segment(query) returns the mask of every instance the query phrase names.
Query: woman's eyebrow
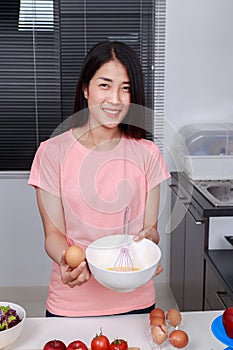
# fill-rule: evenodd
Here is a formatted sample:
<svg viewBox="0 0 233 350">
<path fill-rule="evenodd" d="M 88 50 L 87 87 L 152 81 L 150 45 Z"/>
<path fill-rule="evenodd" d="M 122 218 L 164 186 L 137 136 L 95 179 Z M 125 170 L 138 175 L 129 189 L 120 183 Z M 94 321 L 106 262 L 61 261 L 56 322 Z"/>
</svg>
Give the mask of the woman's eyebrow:
<svg viewBox="0 0 233 350">
<path fill-rule="evenodd" d="M 98 79 L 106 81 L 112 82 L 112 79 L 104 77 L 99 77 Z"/>
<path fill-rule="evenodd" d="M 113 80 L 109 78 L 105 77 L 100 77 L 97 79 L 103 80 L 109 82 L 113 82 Z M 124 81 L 126 82 L 122 82 L 122 84 L 130 84 L 130 81 Z"/>
</svg>

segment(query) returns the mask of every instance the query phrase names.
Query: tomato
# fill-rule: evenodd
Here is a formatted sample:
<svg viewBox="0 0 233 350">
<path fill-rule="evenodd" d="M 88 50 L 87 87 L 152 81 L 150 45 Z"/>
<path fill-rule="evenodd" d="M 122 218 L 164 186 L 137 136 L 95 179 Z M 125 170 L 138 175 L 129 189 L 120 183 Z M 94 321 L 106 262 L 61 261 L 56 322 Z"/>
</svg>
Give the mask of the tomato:
<svg viewBox="0 0 233 350">
<path fill-rule="evenodd" d="M 128 350 L 128 345 L 127 341 L 126 341 L 122 339 L 115 339 L 110 345 L 110 349 L 108 350 Z"/>
<path fill-rule="evenodd" d="M 110 346 L 110 344 L 109 340 L 106 336 L 102 334 L 102 329 L 99 335 L 97 333 L 96 336 L 92 339 L 91 346 L 91 350 L 109 350 Z"/>
<path fill-rule="evenodd" d="M 80 350 L 88 350 L 87 346 L 80 340 L 76 340 L 72 342 L 68 345 L 67 350 L 71 350 L 75 349 Z"/>
</svg>

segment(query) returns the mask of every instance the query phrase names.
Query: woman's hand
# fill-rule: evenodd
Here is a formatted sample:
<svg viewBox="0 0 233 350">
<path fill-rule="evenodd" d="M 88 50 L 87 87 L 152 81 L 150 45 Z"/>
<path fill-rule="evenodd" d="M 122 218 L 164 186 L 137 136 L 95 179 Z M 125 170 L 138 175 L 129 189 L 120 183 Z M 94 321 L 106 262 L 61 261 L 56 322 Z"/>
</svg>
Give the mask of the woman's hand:
<svg viewBox="0 0 233 350">
<path fill-rule="evenodd" d="M 157 268 L 155 272 L 155 276 L 159 275 L 163 270 L 163 266 L 162 268 L 161 264 L 158 264 Z"/>
<path fill-rule="evenodd" d="M 143 239 L 144 238 L 146 238 L 151 240 L 157 244 L 159 240 L 159 235 L 157 229 L 153 226 L 148 228 L 147 228 L 139 232 L 139 233 L 134 240 L 137 241 L 139 241 Z"/>
<path fill-rule="evenodd" d="M 159 238 L 159 235 L 156 228 L 154 227 L 150 227 L 152 228 L 145 229 L 140 232 L 139 233 L 135 239 L 134 239 L 136 242 L 142 240 L 140 239 L 146 238 L 151 240 L 157 244 L 156 241 L 158 242 Z M 163 266 L 162 268 L 161 264 L 158 264 L 157 268 L 155 272 L 155 276 L 159 275 L 163 270 Z"/>
<path fill-rule="evenodd" d="M 65 251 L 64 251 L 61 258 L 60 262 L 60 266 L 61 278 L 62 282 L 72 288 L 76 286 L 80 286 L 88 280 L 89 280 L 90 276 L 90 272 L 88 267 L 86 261 L 82 261 L 79 266 L 73 269 L 72 270 L 66 262 L 65 255 Z"/>
</svg>

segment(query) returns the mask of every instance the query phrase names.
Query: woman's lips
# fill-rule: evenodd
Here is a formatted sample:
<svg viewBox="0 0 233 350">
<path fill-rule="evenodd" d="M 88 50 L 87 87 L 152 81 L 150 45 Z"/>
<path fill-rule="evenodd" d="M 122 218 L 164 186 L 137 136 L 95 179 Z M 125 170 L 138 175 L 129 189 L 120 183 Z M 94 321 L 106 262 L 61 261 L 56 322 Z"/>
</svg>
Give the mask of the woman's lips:
<svg viewBox="0 0 233 350">
<path fill-rule="evenodd" d="M 104 113 L 110 117 L 113 118 L 117 118 L 120 114 L 121 110 L 117 109 L 119 110 L 103 108 Z"/>
</svg>

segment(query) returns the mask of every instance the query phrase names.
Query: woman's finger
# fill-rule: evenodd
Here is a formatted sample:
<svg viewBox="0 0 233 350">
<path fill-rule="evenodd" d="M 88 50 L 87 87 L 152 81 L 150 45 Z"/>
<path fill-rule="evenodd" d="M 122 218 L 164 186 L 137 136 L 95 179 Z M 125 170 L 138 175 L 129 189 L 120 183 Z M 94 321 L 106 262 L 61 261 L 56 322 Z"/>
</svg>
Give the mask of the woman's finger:
<svg viewBox="0 0 233 350">
<path fill-rule="evenodd" d="M 142 240 L 144 238 L 148 238 L 148 237 L 150 234 L 150 229 L 148 228 L 146 229 L 145 229 L 139 232 L 139 234 L 135 236 L 134 241 L 137 241 L 135 242 Z"/>
<path fill-rule="evenodd" d="M 163 270 L 163 266 L 162 268 L 161 264 L 158 264 L 157 268 L 155 272 L 155 276 L 159 275 Z"/>
<path fill-rule="evenodd" d="M 66 266 L 67 264 L 65 257 L 66 251 L 64 250 L 61 257 L 60 261 L 60 265 L 62 266 Z"/>
</svg>

